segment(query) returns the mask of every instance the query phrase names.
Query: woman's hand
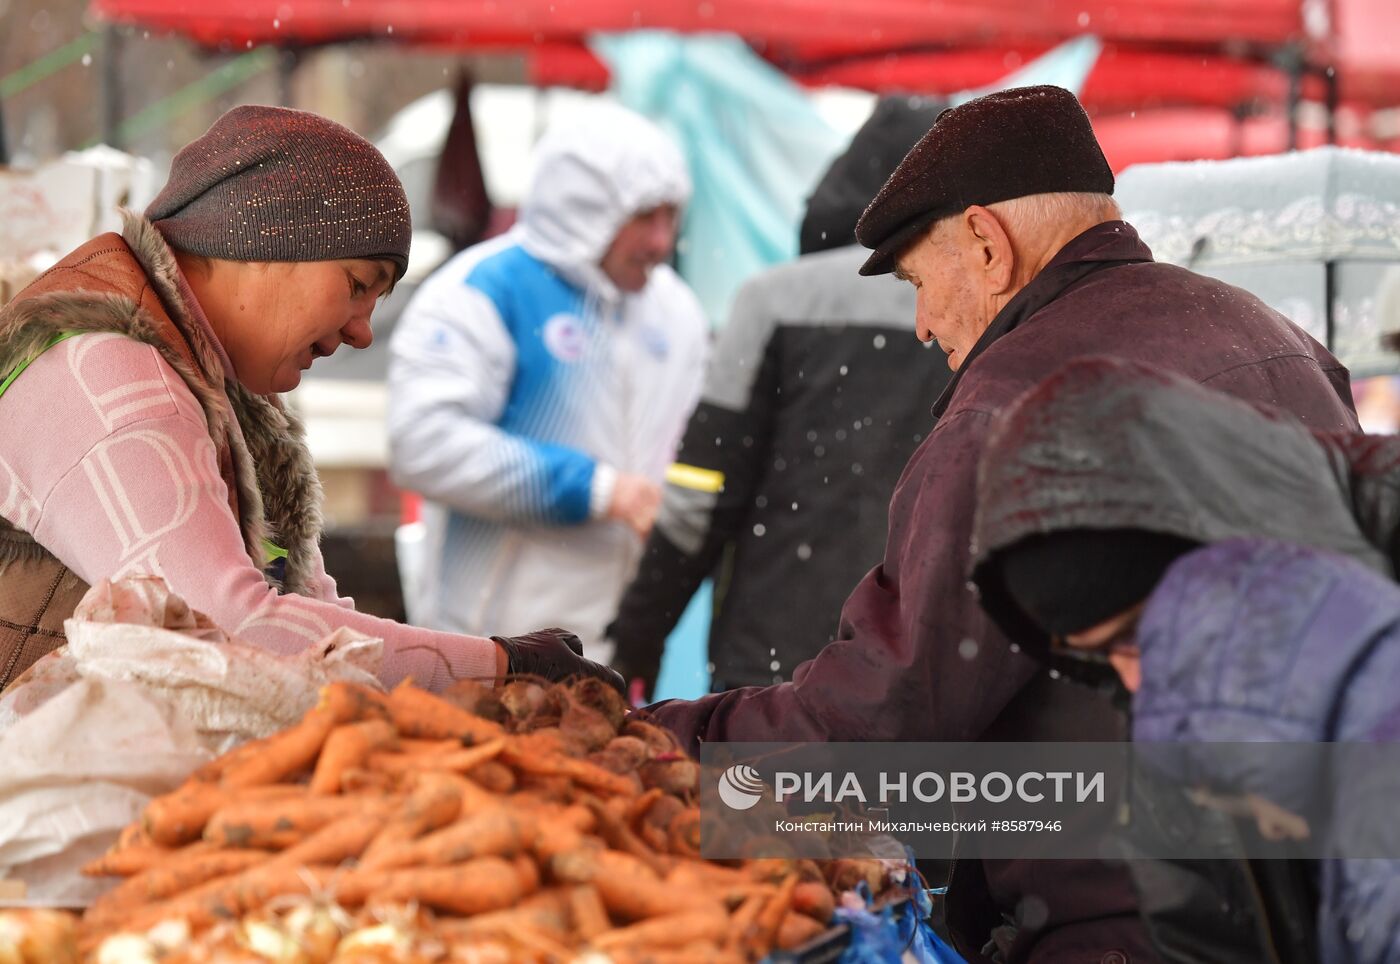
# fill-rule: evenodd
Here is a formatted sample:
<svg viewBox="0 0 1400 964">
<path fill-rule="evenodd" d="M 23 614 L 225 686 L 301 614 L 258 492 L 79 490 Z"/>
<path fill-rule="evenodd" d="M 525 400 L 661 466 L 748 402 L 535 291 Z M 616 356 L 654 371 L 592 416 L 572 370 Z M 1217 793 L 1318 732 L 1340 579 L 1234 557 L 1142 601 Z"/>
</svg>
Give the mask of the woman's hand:
<svg viewBox="0 0 1400 964">
<path fill-rule="evenodd" d="M 515 637 L 490 637 L 499 646 L 498 667 L 501 663 L 501 653 L 505 658 L 505 670 L 502 675 L 530 674 L 540 676 L 552 681 L 562 680 L 577 675 L 590 676 L 604 681 L 625 695 L 625 685 L 621 675 L 608 667 L 591 661 L 583 657 L 583 644 L 576 634 L 557 628 L 550 628 Z"/>
</svg>

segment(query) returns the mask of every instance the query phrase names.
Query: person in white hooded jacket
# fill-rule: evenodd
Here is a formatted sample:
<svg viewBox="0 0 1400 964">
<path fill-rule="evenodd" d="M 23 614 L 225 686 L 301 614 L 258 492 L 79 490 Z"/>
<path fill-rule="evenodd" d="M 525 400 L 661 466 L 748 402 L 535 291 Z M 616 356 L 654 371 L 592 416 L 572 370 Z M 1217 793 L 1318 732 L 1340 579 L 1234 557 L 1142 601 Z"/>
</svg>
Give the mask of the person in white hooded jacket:
<svg viewBox="0 0 1400 964">
<path fill-rule="evenodd" d="M 425 282 L 410 303 L 392 338 L 389 377 L 390 465 L 395 484 L 423 495 L 426 536 L 418 596 L 409 602 L 417 623 L 462 632 L 510 633 L 543 625 L 565 625 L 591 644 L 597 644 L 636 565 L 659 504 L 660 486 L 701 387 L 707 344 L 707 323 L 695 295 L 668 265 L 680 212 L 691 191 L 684 160 L 676 145 L 649 121 L 620 107 L 599 104 L 549 128 L 537 146 L 533 176 L 513 230 L 455 255 Z"/>
</svg>

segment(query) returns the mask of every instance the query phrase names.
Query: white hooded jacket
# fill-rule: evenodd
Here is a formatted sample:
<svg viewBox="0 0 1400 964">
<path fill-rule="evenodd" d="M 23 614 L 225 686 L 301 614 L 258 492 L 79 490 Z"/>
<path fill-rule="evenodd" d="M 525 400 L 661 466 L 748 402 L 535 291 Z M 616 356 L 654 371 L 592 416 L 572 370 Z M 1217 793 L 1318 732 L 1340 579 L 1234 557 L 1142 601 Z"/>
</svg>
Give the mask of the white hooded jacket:
<svg viewBox="0 0 1400 964">
<path fill-rule="evenodd" d="M 409 601 L 415 620 L 436 628 L 475 634 L 515 634 L 558 624 L 591 642 L 598 641 L 639 558 L 641 544 L 625 524 L 605 519 L 618 473 L 642 474 L 660 483 L 700 390 L 707 344 L 707 324 L 694 294 L 668 266 L 656 267 L 641 292 L 622 293 L 598 266 L 617 232 L 634 214 L 664 203 L 683 205 L 691 190 L 683 158 L 674 144 L 650 122 L 622 108 L 600 105 L 548 130 L 536 149 L 534 174 L 515 229 L 456 255 L 425 282 L 410 303 L 391 341 L 389 420 L 391 469 L 395 484 L 422 494 L 427 535 L 420 597 Z"/>
</svg>

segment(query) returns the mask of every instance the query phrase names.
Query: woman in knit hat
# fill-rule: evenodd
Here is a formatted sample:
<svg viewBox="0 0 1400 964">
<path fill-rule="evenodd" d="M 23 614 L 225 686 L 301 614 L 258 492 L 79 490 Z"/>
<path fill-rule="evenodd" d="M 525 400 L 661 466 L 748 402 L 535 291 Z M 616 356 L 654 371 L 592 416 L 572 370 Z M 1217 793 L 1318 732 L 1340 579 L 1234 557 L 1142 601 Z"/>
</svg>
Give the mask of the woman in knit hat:
<svg viewBox="0 0 1400 964">
<path fill-rule="evenodd" d="M 1208 752 L 1210 743 L 1387 743 L 1400 737 L 1400 589 L 1394 580 L 1400 549 L 1400 437 L 1321 434 L 1279 411 L 1256 408 L 1160 369 L 1116 359 L 1090 358 L 1069 364 L 1021 397 L 995 420 L 980 466 L 973 550 L 973 581 L 989 614 L 1019 645 L 1063 673 L 1084 680 L 1117 676 L 1131 693 L 1133 741 L 1173 744 L 1176 778 L 1249 801 L 1265 832 L 1288 836 L 1309 833 L 1296 815 L 1332 812 L 1327 844 L 1342 856 L 1400 857 L 1400 832 L 1367 820 L 1393 811 L 1394 780 L 1351 781 L 1329 767 L 1301 766 L 1296 753 L 1237 756 Z M 1329 860 L 1322 869 L 1318 940 L 1322 962 L 1400 960 L 1400 860 Z M 1187 922 L 1195 940 L 1211 926 L 1208 915 Z M 1339 844 L 1336 835 L 1365 836 L 1365 848 Z"/>
<path fill-rule="evenodd" d="M 380 152 L 353 132 L 313 113 L 250 105 L 234 109 L 176 155 L 168 182 L 143 216 L 126 213 L 123 233 L 98 236 L 61 260 L 0 311 L 0 562 L 0 689 L 63 641 L 63 623 L 91 583 L 141 573 L 158 574 L 191 605 L 237 636 L 281 654 L 303 649 L 342 625 L 385 640 L 381 677 L 387 685 L 410 676 L 420 685 L 439 689 L 455 680 L 529 671 L 552 677 L 590 672 L 621 686 L 613 673 L 582 658 L 577 638 L 556 630 L 496 641 L 414 628 L 355 612 L 350 600 L 339 598 L 320 557 L 321 491 L 298 421 L 275 394 L 294 388 L 317 357 L 371 344 L 371 310 L 407 269 L 411 229 L 405 190 Z"/>
</svg>

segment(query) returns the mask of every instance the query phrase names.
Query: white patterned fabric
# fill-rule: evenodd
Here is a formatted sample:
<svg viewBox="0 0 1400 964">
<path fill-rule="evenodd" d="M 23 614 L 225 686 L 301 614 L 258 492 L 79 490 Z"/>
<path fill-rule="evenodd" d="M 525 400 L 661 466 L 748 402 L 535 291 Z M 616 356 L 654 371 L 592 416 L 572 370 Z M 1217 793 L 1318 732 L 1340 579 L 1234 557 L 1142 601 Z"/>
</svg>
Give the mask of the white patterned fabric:
<svg viewBox="0 0 1400 964">
<path fill-rule="evenodd" d="M 1330 348 L 1356 377 L 1400 371 L 1400 359 L 1380 342 L 1383 333 L 1396 329 L 1382 305 L 1386 272 L 1400 263 L 1400 156 L 1350 149 L 1326 147 L 1278 156 L 1138 165 L 1122 172 L 1115 193 L 1126 216 L 1159 261 L 1180 265 L 1249 290 Z M 1333 267 L 1330 338 L 1328 329 L 1327 264 Z"/>
<path fill-rule="evenodd" d="M 1265 262 L 1358 259 L 1400 261 L 1400 156 L 1357 150 L 1327 147 L 1284 155 L 1223 161 L 1177 162 L 1132 166 L 1119 177 L 1116 194 L 1127 216 L 1158 260 L 1193 267 Z"/>
</svg>

